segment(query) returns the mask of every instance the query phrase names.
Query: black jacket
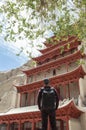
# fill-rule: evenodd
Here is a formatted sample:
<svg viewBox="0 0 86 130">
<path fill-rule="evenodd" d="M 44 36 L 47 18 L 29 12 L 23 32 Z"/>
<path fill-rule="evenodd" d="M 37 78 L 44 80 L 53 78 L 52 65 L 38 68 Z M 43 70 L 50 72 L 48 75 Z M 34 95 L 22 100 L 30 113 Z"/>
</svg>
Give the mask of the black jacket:
<svg viewBox="0 0 86 130">
<path fill-rule="evenodd" d="M 47 86 L 43 87 L 39 90 L 38 95 L 37 101 L 38 107 L 41 111 L 41 105 L 42 97 L 42 93 L 44 89 L 48 89 L 47 90 L 51 88 L 51 86 Z M 56 108 L 54 109 L 57 109 L 59 104 L 59 98 L 57 92 L 54 87 L 52 87 L 55 93 L 56 101 Z"/>
</svg>

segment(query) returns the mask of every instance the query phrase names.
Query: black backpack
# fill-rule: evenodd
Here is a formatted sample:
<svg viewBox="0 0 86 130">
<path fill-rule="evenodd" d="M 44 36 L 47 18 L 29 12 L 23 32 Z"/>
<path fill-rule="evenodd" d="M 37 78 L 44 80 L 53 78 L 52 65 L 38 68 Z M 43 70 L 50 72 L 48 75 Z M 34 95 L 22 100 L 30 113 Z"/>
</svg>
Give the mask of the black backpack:
<svg viewBox="0 0 86 130">
<path fill-rule="evenodd" d="M 45 110 L 50 110 L 55 109 L 56 105 L 55 104 L 56 99 L 55 94 L 54 88 L 48 87 L 47 89 L 47 87 L 43 89 L 42 94 L 42 109 Z"/>
</svg>

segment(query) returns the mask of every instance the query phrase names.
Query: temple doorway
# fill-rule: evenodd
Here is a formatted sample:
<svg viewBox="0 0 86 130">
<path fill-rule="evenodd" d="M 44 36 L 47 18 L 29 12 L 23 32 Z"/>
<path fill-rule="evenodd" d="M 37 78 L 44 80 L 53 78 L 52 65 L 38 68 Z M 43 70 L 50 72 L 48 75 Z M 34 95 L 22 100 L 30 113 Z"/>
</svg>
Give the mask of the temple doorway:
<svg viewBox="0 0 86 130">
<path fill-rule="evenodd" d="M 57 130 L 67 130 L 67 127 L 66 122 L 60 119 L 56 121 Z"/>
<path fill-rule="evenodd" d="M 32 126 L 31 122 L 24 122 L 23 124 L 22 122 L 21 129 L 22 130 L 31 130 Z"/>
<path fill-rule="evenodd" d="M 18 126 L 19 126 L 17 122 L 12 122 L 10 125 L 10 130 L 18 130 Z"/>
</svg>

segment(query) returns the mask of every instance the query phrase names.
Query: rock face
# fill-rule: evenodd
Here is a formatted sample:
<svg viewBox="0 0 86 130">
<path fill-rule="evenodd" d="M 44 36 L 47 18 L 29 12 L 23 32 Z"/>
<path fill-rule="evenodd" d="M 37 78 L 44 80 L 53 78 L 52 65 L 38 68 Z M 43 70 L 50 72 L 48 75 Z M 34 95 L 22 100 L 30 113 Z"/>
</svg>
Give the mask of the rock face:
<svg viewBox="0 0 86 130">
<path fill-rule="evenodd" d="M 24 84 L 25 80 L 26 79 L 25 74 L 22 73 L 22 70 L 25 69 L 30 69 L 32 65 L 32 61 L 28 61 L 28 62 L 19 68 L 14 69 L 7 72 L 1 72 L 0 75 L 0 113 L 5 112 L 6 112 L 10 109 L 16 107 L 17 107 L 17 96 L 18 96 L 16 87 L 14 85 L 18 84 L 22 85 L 20 84 Z"/>
<path fill-rule="evenodd" d="M 11 77 L 15 76 L 19 74 L 22 74 L 22 70 L 25 69 L 30 69 L 31 68 L 33 64 L 32 65 L 32 60 L 29 61 L 22 66 L 18 67 L 20 68 L 13 69 L 9 71 L 4 72 L 0 72 L 0 83 L 4 81 L 9 79 Z"/>
</svg>

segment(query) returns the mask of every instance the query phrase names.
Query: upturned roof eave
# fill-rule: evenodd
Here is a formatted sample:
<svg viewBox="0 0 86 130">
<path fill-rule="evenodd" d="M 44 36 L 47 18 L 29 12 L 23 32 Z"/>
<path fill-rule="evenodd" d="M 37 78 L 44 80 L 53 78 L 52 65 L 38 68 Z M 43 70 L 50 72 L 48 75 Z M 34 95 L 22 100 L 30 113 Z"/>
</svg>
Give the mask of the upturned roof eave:
<svg viewBox="0 0 86 130">
<path fill-rule="evenodd" d="M 84 76 L 85 74 L 86 76 L 86 72 L 84 72 L 83 68 L 80 64 L 79 68 L 78 66 L 77 69 L 73 70 L 74 71 L 69 72 L 59 75 L 55 76 L 50 78 L 51 85 L 55 86 L 57 84 L 61 84 L 66 83 L 73 80 L 78 80 L 79 78 Z M 31 84 L 19 85 L 14 85 L 18 90 L 19 92 L 23 92 L 32 91 L 36 90 L 43 86 L 43 81 L 36 81 L 38 82 L 29 83 Z"/>
<path fill-rule="evenodd" d="M 5 122 L 9 120 L 12 120 L 10 121 L 14 120 L 16 121 L 17 119 L 17 121 L 21 119 L 22 120 L 26 120 L 28 116 L 28 120 L 30 120 L 34 119 L 35 122 L 36 119 L 41 120 L 40 116 L 41 114 L 39 110 L 37 105 L 35 106 L 26 107 L 18 108 L 14 108 L 5 113 L 0 114 L 0 121 Z M 59 119 L 65 116 L 65 117 L 69 117 L 78 118 L 83 112 L 82 110 L 78 109 L 74 102 L 74 100 L 69 100 L 68 102 L 61 106 L 59 106 L 56 112 L 56 116 L 58 120 L 59 117 Z"/>
<path fill-rule="evenodd" d="M 56 55 L 58 56 L 61 55 L 61 48 L 56 47 L 58 48 L 53 49 L 50 51 L 40 56 L 33 58 L 32 59 L 38 63 L 40 62 L 40 63 L 45 61 L 46 59 L 50 59 Z M 76 42 L 71 42 L 70 46 L 71 47 L 67 48 L 67 44 L 66 44 L 62 46 L 64 49 L 64 53 L 65 53 L 71 50 L 72 49 L 77 48 L 80 43 L 79 41 L 74 41 Z"/>
<path fill-rule="evenodd" d="M 47 47 L 47 48 L 40 50 L 39 51 L 43 54 L 47 53 L 48 52 L 57 47 L 59 47 L 68 43 L 75 40 L 79 40 L 74 36 L 70 36 L 70 38 L 69 36 L 67 40 L 60 41 L 56 43 L 58 44 L 54 43 L 56 44 L 50 44 L 52 45 Z"/>
<path fill-rule="evenodd" d="M 76 60 L 81 58 L 85 56 L 83 55 L 82 55 L 80 51 L 78 51 L 74 53 L 62 58 L 58 59 L 54 61 L 49 62 L 44 64 L 28 70 L 22 70 L 22 72 L 26 74 L 28 76 L 38 73 L 42 71 L 43 73 L 44 70 L 48 70 L 52 68 L 55 68 L 55 65 L 57 67 L 62 65 L 60 64 L 64 64 L 64 62 L 67 63 L 76 61 L 75 60 L 76 58 Z M 43 70 L 43 68 L 44 68 L 44 69 Z"/>
</svg>

